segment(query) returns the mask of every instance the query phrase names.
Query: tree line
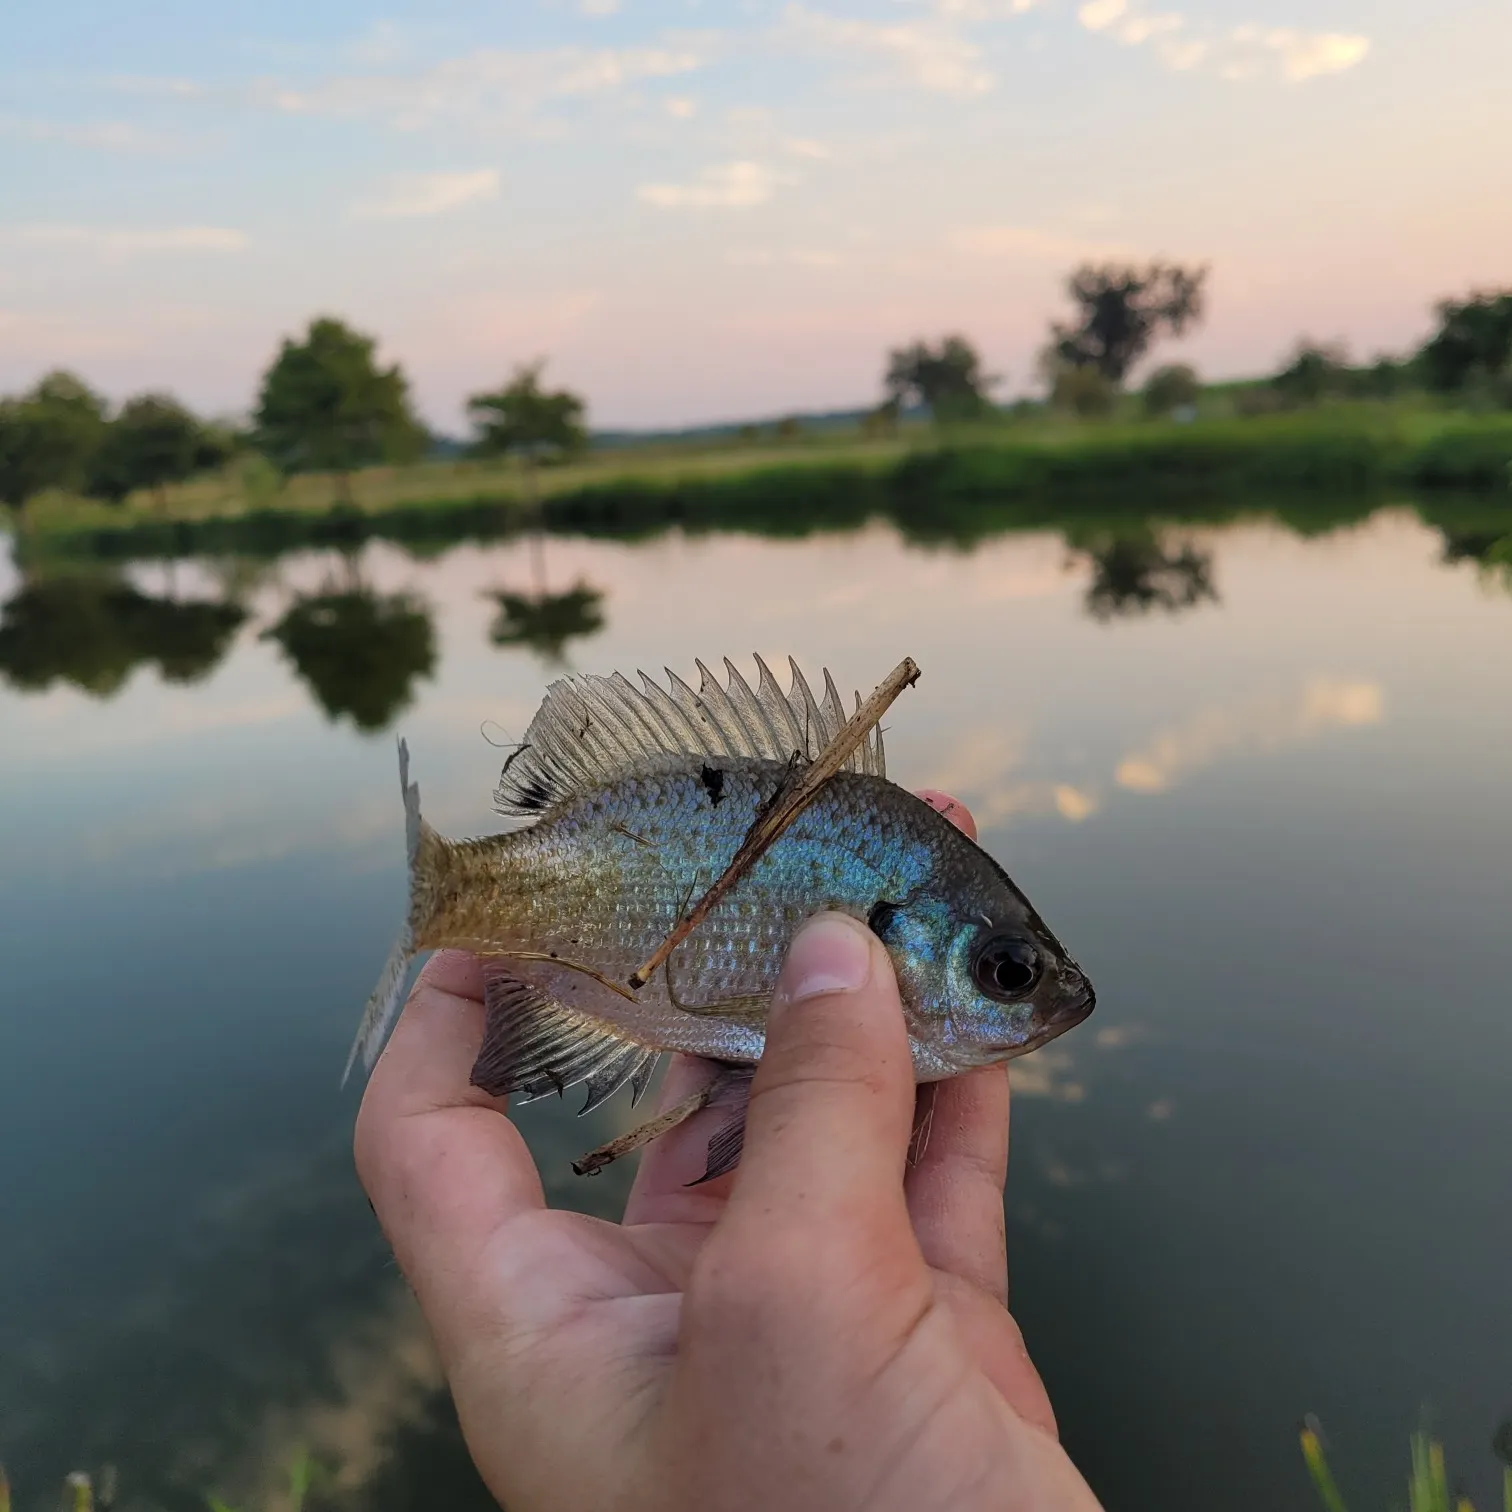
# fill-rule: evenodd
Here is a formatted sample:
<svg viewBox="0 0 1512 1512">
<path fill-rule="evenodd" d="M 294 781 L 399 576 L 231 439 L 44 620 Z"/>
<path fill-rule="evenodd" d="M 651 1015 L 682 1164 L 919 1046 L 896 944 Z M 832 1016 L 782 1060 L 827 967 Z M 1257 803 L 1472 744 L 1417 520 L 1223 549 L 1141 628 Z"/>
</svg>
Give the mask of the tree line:
<svg viewBox="0 0 1512 1512">
<path fill-rule="evenodd" d="M 1321 402 L 1329 398 L 1389 398 L 1416 391 L 1495 408 L 1512 408 L 1512 289 L 1476 292 L 1435 305 L 1437 327 L 1417 351 L 1398 357 L 1384 355 L 1363 366 L 1353 365 L 1342 345 L 1303 338 L 1274 375 L 1262 382 L 1235 386 L 1237 411 L 1251 414 Z M 1037 364 L 1049 406 L 1087 418 L 1113 413 L 1130 375 L 1162 337 L 1185 335 L 1205 314 L 1208 269 L 1154 261 L 1147 264 L 1082 265 L 1068 278 L 1064 289 L 1072 306 L 1071 319 L 1054 322 Z M 979 354 L 964 336 L 951 334 L 935 345 L 920 341 L 890 353 L 884 381 L 887 397 L 871 417 L 873 429 L 888 429 L 910 402 L 942 421 L 979 419 L 995 409 L 989 393 L 999 380 L 983 372 Z M 1205 385 L 1190 364 L 1171 363 L 1150 370 L 1139 392 L 1145 412 L 1153 416 L 1181 415 L 1194 407 Z"/>
<path fill-rule="evenodd" d="M 161 495 L 167 486 L 223 466 L 239 452 L 259 453 L 282 475 L 309 472 L 333 473 L 347 495 L 351 472 L 367 466 L 418 461 L 438 445 L 413 410 L 407 380 L 398 365 L 380 366 L 375 340 L 330 317 L 312 319 L 303 337 L 285 340 L 263 376 L 250 426 L 240 427 L 203 421 L 166 393 L 148 393 L 129 399 L 113 414 L 102 397 L 67 371 L 50 372 L 26 393 L 0 400 L 0 501 L 18 511 L 45 489 L 66 490 L 117 504 L 138 489 Z M 467 401 L 475 432 L 469 451 L 478 456 L 519 455 L 528 466 L 577 455 L 588 445 L 584 401 L 570 392 L 548 390 L 542 382 L 543 362 L 521 366 L 498 390 L 476 394 Z"/>
<path fill-rule="evenodd" d="M 139 489 L 162 495 L 167 486 L 223 466 L 240 451 L 260 453 L 279 474 L 332 473 L 348 495 L 350 473 L 366 466 L 415 462 L 441 445 L 417 417 L 401 367 L 379 365 L 375 339 L 325 315 L 312 320 L 301 337 L 285 339 L 263 376 L 251 421 L 241 427 L 202 421 L 168 393 L 148 392 L 129 399 L 115 411 L 80 379 L 63 371 L 50 373 L 24 394 L 0 399 L 0 501 L 19 511 L 38 493 L 55 488 L 118 503 Z M 1145 264 L 1087 264 L 1065 281 L 1070 316 L 1052 322 L 1037 373 L 1051 407 L 1087 418 L 1113 413 L 1133 372 L 1160 339 L 1181 336 L 1205 318 L 1208 270 L 1158 260 Z M 1304 340 L 1268 382 L 1241 386 L 1234 403 L 1245 414 L 1345 397 L 1386 397 L 1417 390 L 1512 409 L 1512 288 L 1444 300 L 1436 308 L 1437 328 L 1417 352 L 1356 367 L 1338 346 Z M 587 448 L 586 404 L 577 394 L 546 387 L 542 360 L 518 367 L 499 388 L 470 396 L 471 456 L 520 458 L 532 487 L 536 466 L 574 458 Z M 889 352 L 883 375 L 884 400 L 864 422 L 870 432 L 895 430 L 905 410 L 922 410 L 940 424 L 977 420 L 1000 411 L 991 394 L 998 384 L 967 337 L 955 333 L 933 343 L 921 340 Z M 1139 392 L 1146 412 L 1156 417 L 1191 413 L 1204 387 L 1192 366 L 1173 362 L 1151 370 Z M 778 434 L 798 431 L 792 420 Z"/>
</svg>

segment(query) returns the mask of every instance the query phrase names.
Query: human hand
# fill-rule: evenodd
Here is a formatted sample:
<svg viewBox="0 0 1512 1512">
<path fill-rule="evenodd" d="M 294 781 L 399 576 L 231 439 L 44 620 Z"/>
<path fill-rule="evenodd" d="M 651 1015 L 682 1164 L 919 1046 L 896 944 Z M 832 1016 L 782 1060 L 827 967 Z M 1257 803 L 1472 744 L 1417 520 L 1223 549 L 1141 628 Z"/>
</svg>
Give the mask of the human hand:
<svg viewBox="0 0 1512 1512">
<path fill-rule="evenodd" d="M 1052 1410 L 1007 1309 L 1002 1190 L 1007 1167 L 1008 1082 L 1001 1065 L 936 1085 L 930 1139 L 914 1166 L 906 1163 L 916 1096 L 896 985 L 886 951 L 864 927 L 841 915 L 821 915 L 795 937 L 772 1007 L 766 1051 L 753 1084 L 744 1154 L 734 1174 L 693 1188 L 721 1112 L 710 1108 L 658 1141 L 644 1154 L 621 1225 L 547 1208 L 532 1157 L 501 1103 L 468 1085 L 482 1031 L 481 974 L 473 957 L 448 951 L 428 963 L 367 1089 L 355 1134 L 359 1174 L 432 1329 L 471 1452 L 490 1490 L 513 1512 L 792 1509 L 1096 1509 L 1096 1501 L 1055 1440 Z M 707 1072 L 695 1061 L 674 1062 L 663 1100 L 685 1096 Z M 970 815 L 924 794 L 971 834 Z"/>
</svg>

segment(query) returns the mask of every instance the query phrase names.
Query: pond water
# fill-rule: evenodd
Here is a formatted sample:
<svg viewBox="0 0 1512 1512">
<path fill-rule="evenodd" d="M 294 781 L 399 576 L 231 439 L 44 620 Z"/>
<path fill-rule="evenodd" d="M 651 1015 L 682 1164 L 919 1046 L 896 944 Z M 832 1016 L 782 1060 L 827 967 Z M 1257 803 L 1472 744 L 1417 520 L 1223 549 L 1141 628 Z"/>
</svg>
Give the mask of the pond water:
<svg viewBox="0 0 1512 1512">
<path fill-rule="evenodd" d="M 122 1507 L 202 1508 L 208 1491 L 267 1507 L 277 1469 L 303 1447 L 340 1472 L 320 1506 L 486 1506 L 466 1466 L 427 1345 L 349 1167 L 356 1089 L 336 1090 L 350 1034 L 398 920 L 403 876 L 393 732 L 407 735 L 431 820 L 450 833 L 488 829 L 502 743 L 521 730 L 560 664 L 603 671 L 788 653 L 866 691 L 906 653 L 925 674 L 889 717 L 892 776 L 953 791 L 1098 985 L 1098 1013 L 1015 1071 L 1014 1158 L 1007 1194 L 1015 1307 L 1058 1409 L 1067 1445 L 1111 1509 L 1311 1506 L 1294 1430 L 1303 1413 L 1319 1414 L 1351 1506 L 1399 1501 L 1409 1433 L 1426 1413 L 1470 1489 L 1489 1506 L 1500 1477 L 1488 1441 L 1512 1394 L 1512 591 L 1403 507 L 1311 539 L 1260 518 L 1116 541 L 1093 558 L 1053 532 L 1003 535 L 964 549 L 911 545 L 888 524 L 797 540 L 671 533 L 634 544 L 566 538 L 459 546 L 423 560 L 382 544 L 261 563 L 185 560 L 90 573 L 0 571 L 0 961 L 0 1449 L 24 1508 L 52 1506 L 66 1470 L 116 1465 Z M 581 1123 L 555 1104 L 524 1116 L 555 1200 L 612 1212 L 625 1178 L 573 1179 L 567 1162 L 630 1119 L 622 1097 Z"/>
</svg>

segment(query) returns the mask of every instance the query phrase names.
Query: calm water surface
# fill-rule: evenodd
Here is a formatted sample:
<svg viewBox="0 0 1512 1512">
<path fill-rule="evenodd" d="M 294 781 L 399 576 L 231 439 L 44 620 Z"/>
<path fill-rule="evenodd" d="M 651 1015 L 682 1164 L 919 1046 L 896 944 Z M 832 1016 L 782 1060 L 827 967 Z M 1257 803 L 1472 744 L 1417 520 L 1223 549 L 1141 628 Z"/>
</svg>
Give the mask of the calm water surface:
<svg viewBox="0 0 1512 1512">
<path fill-rule="evenodd" d="M 303 1445 L 340 1472 L 320 1504 L 382 1508 L 479 1506 L 423 1336 L 349 1169 L 355 1095 L 335 1091 L 349 1036 L 400 914 L 402 842 L 392 732 L 408 736 L 431 820 L 450 832 L 486 830 L 502 744 L 526 724 L 559 653 L 584 670 L 690 668 L 692 656 L 796 655 L 866 690 L 905 653 L 925 672 L 890 717 L 892 775 L 953 791 L 1098 984 L 1099 1012 L 1081 1029 L 1015 1068 L 1014 1162 L 1007 1195 L 1015 1304 L 1076 1458 L 1111 1508 L 1268 1509 L 1311 1506 L 1293 1431 L 1302 1413 L 1320 1414 L 1353 1506 L 1398 1501 L 1408 1433 L 1426 1410 L 1484 1503 L 1497 1480 L 1487 1441 L 1512 1399 L 1512 598 L 1403 510 L 1311 541 L 1262 522 L 1187 533 L 1146 613 L 1147 575 L 1095 568 L 1051 534 L 997 538 L 968 552 L 911 548 L 888 528 L 795 541 L 669 535 L 639 546 L 566 540 L 456 549 L 427 562 L 378 545 L 357 556 L 131 567 L 112 585 L 0 573 L 7 609 L 0 743 L 0 1197 L 0 1451 L 27 1507 L 54 1507 L 58 1479 L 73 1466 L 118 1465 L 123 1506 L 192 1508 L 211 1490 L 262 1505 L 271 1470 Z M 555 1200 L 612 1212 L 624 1178 L 576 1181 L 566 1164 L 629 1117 L 620 1100 L 581 1123 L 553 1105 L 526 1117 Z"/>
</svg>

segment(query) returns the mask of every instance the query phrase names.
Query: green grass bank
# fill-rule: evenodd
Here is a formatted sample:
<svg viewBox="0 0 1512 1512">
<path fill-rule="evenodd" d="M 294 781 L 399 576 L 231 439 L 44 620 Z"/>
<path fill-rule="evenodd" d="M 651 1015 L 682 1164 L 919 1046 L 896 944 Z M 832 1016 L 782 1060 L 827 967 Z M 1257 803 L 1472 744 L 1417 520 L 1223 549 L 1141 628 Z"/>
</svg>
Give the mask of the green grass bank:
<svg viewBox="0 0 1512 1512">
<path fill-rule="evenodd" d="M 506 464 L 432 462 L 405 469 L 374 469 L 345 480 L 307 475 L 281 484 L 253 463 L 171 490 L 161 501 L 138 495 L 118 507 L 70 497 L 43 497 L 17 527 L 22 554 L 102 560 L 211 554 L 268 556 L 303 547 L 350 547 L 378 537 L 421 554 L 468 539 L 493 540 L 540 524 L 551 530 L 613 536 L 646 535 L 672 526 L 799 534 L 888 518 L 916 537 L 967 540 L 1002 530 L 1085 520 L 1089 526 L 1130 516 L 1208 519 L 1239 511 L 1220 500 L 1271 499 L 1321 528 L 1393 493 L 1474 495 L 1485 499 L 1490 530 L 1512 510 L 1512 416 L 1358 405 L 1258 418 L 1136 423 L 1008 422 L 939 434 L 920 428 L 883 441 L 817 436 L 783 444 L 611 452 L 541 474 L 534 504 L 522 473 Z"/>
</svg>

